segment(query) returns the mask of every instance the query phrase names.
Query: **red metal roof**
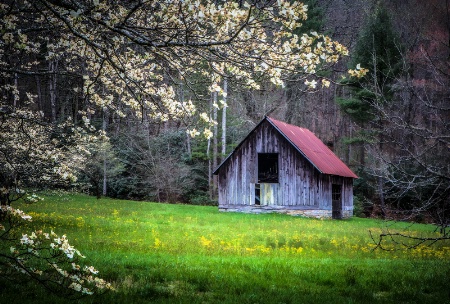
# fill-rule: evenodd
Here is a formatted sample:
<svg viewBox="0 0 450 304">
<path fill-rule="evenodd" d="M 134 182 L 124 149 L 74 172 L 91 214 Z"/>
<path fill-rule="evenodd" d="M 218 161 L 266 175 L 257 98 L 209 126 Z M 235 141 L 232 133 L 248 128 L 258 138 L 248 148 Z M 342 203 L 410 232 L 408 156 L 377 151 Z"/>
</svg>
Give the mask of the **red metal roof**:
<svg viewBox="0 0 450 304">
<path fill-rule="evenodd" d="M 325 174 L 335 175 L 347 177 L 358 178 L 356 174 L 351 171 L 325 144 L 310 131 L 307 129 L 285 123 L 286 122 L 279 121 L 269 117 L 265 117 L 276 129 L 282 133 L 287 140 L 291 142 L 296 149 L 302 154 L 321 172 Z"/>
</svg>

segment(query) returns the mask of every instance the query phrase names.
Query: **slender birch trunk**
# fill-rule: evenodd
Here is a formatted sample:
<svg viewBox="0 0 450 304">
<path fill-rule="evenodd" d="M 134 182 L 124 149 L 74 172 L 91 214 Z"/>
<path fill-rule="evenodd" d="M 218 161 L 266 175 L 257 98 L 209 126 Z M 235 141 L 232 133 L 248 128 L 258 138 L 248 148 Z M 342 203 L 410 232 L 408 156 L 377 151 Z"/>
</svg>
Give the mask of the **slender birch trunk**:
<svg viewBox="0 0 450 304">
<path fill-rule="evenodd" d="M 189 156 L 190 159 L 192 156 L 191 141 L 191 137 L 189 133 L 187 131 L 186 134 L 186 140 L 187 152 Z M 182 82 L 180 85 L 180 94 L 179 92 L 180 97 L 180 101 L 183 105 L 184 101 L 184 87 Z"/>
<path fill-rule="evenodd" d="M 227 111 L 227 101 L 228 87 L 227 78 L 224 78 L 223 89 L 224 93 L 223 98 L 222 120 L 222 143 L 221 141 L 222 148 L 221 153 L 221 157 L 222 161 L 225 158 L 226 154 L 226 133 L 227 127 L 226 123 Z"/>
<path fill-rule="evenodd" d="M 102 195 L 105 196 L 107 195 L 107 155 L 106 148 L 104 145 L 103 150 L 103 188 Z M 107 114 L 105 109 L 103 109 L 102 122 L 102 128 L 103 132 L 106 132 L 107 122 Z"/>
<path fill-rule="evenodd" d="M 212 183 L 213 185 L 212 176 L 212 160 L 210 156 L 211 142 L 211 138 L 208 138 L 207 145 L 206 155 L 208 160 L 208 179 L 209 193 L 209 197 L 211 201 L 213 198 L 213 188 Z M 211 114 L 213 106 L 213 96 L 215 95 L 212 95 L 210 99 L 209 110 L 210 108 L 210 119 L 212 119 Z"/>
<path fill-rule="evenodd" d="M 212 165 L 212 169 L 213 171 L 218 165 L 218 125 L 214 123 L 213 132 L 213 154 Z M 216 123 L 218 119 L 218 115 L 217 102 L 218 96 L 217 92 L 213 92 L 213 119 Z M 213 198 L 216 196 L 217 190 L 217 176 L 212 176 L 212 180 L 213 184 L 212 190 Z"/>
</svg>

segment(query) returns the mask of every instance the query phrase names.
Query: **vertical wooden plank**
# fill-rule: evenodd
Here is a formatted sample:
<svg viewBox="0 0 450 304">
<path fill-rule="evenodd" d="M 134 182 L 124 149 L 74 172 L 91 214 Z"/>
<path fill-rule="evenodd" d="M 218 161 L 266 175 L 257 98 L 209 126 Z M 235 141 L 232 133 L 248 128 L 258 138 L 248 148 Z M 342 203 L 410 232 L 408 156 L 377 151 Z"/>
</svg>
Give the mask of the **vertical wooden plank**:
<svg viewBox="0 0 450 304">
<path fill-rule="evenodd" d="M 255 203 L 255 183 L 249 183 L 250 193 L 249 198 L 248 205 L 254 205 Z"/>
<path fill-rule="evenodd" d="M 294 183 L 296 199 L 298 205 L 303 205 L 303 202 L 301 198 L 301 193 L 302 181 L 300 175 L 301 170 L 300 167 L 300 163 L 302 162 L 296 162 L 294 167 L 295 169 L 295 173 L 294 171 L 295 180 L 294 178 L 295 184 Z"/>
<path fill-rule="evenodd" d="M 240 200 L 240 204 L 245 204 L 245 203 L 247 199 L 248 191 L 244 185 L 246 185 L 244 183 L 246 179 L 245 172 L 245 165 L 247 162 L 245 150 L 243 150 L 243 151 L 240 164 L 239 173 L 238 173 L 240 177 L 239 180 L 239 192 L 241 196 Z"/>
<path fill-rule="evenodd" d="M 279 195 L 281 194 L 280 191 L 279 183 L 274 183 L 276 184 L 272 184 L 273 192 L 273 200 L 272 204 L 276 206 L 280 205 L 279 204 Z"/>
<path fill-rule="evenodd" d="M 237 194 L 237 172 L 236 168 L 239 162 L 240 158 L 239 159 L 239 154 L 237 154 L 236 157 L 233 168 L 233 190 L 232 194 L 233 192 L 232 198 L 233 196 L 233 204 L 238 204 L 238 200 L 239 198 Z"/>
<path fill-rule="evenodd" d="M 267 205 L 266 198 L 266 189 L 265 185 L 267 185 L 263 183 L 261 184 L 260 185 L 260 205 L 263 206 Z"/>
<path fill-rule="evenodd" d="M 291 150 L 290 148 L 286 146 L 281 148 L 284 154 L 284 159 L 286 170 L 286 174 L 284 182 L 285 188 L 285 194 L 283 198 L 283 205 L 289 206 L 291 204 L 295 204 L 295 197 L 293 194 L 293 189 L 292 170 L 295 165 L 295 161 L 292 157 Z"/>
</svg>

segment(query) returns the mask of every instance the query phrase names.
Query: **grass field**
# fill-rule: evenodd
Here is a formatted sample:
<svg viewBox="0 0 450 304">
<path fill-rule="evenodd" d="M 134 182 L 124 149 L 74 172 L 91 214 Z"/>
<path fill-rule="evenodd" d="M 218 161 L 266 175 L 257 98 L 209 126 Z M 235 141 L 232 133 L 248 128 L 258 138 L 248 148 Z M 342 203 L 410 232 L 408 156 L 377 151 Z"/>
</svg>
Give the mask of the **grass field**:
<svg viewBox="0 0 450 304">
<path fill-rule="evenodd" d="M 379 233 L 385 225 L 382 221 L 357 218 L 346 220 L 319 220 L 273 214 L 258 215 L 218 212 L 216 207 L 162 204 L 101 199 L 80 195 L 54 195 L 46 196 L 45 201 L 36 204 L 17 206 L 33 216 L 32 225 L 41 229 L 67 235 L 71 244 L 87 256 L 84 262 L 100 270 L 100 276 L 112 282 L 117 291 L 102 295 L 83 298 L 81 303 L 320 303 L 450 303 L 450 242 L 442 242 L 430 247 L 424 246 L 412 251 L 402 250 L 389 252 L 380 250 L 371 251 L 374 246 L 368 231 Z M 62 303 L 67 302 L 32 286 L 18 286 L 2 282 L 0 303 Z M 434 235 L 434 227 L 430 225 L 415 225 L 410 227 L 404 222 L 391 229 L 408 229 L 413 235 Z"/>
</svg>

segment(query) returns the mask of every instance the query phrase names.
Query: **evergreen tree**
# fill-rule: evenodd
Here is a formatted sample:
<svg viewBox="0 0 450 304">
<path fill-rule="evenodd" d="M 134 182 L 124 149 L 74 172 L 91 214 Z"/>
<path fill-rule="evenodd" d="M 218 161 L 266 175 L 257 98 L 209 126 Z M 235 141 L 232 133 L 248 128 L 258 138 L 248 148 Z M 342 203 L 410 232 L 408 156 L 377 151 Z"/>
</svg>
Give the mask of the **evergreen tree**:
<svg viewBox="0 0 450 304">
<path fill-rule="evenodd" d="M 354 78 L 346 79 L 343 83 L 350 86 L 350 97 L 338 97 L 337 102 L 343 111 L 349 115 L 356 122 L 364 127 L 365 123 L 371 122 L 378 118 L 374 108 L 374 104 L 391 100 L 393 96 L 393 84 L 395 80 L 403 71 L 403 48 L 396 33 L 393 28 L 390 15 L 386 9 L 382 6 L 378 5 L 368 22 L 362 29 L 354 51 L 350 65 L 353 67 L 359 64 L 370 71 L 364 78 L 358 79 Z"/>
<path fill-rule="evenodd" d="M 352 55 L 351 66 L 356 67 L 361 66 L 369 70 L 365 77 L 361 78 L 352 77 L 342 82 L 350 88 L 349 94 L 335 99 L 340 107 L 361 129 L 352 136 L 354 137 L 346 140 L 350 144 L 359 144 L 360 150 L 359 154 L 361 167 L 358 175 L 366 177 L 359 180 L 359 183 L 366 185 L 362 193 L 358 193 L 358 187 L 355 195 L 372 196 L 374 190 L 379 194 L 378 198 L 383 216 L 385 215 L 385 203 L 383 186 L 384 182 L 381 164 L 374 158 L 367 164 L 365 151 L 368 147 L 372 151 L 383 151 L 384 140 L 383 135 L 385 122 L 382 111 L 383 105 L 393 102 L 395 86 L 394 85 L 403 72 L 403 48 L 393 27 L 389 13 L 383 6 L 379 4 L 365 26 L 361 30 L 360 35 Z"/>
</svg>

